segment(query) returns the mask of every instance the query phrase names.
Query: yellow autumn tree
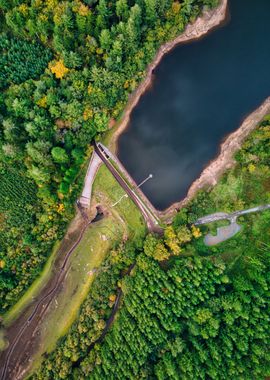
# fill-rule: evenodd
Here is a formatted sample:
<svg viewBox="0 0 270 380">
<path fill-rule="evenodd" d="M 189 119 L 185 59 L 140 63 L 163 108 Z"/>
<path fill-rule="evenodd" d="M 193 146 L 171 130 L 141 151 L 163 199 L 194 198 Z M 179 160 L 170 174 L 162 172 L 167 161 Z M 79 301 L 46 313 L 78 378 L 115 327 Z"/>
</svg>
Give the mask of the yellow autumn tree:
<svg viewBox="0 0 270 380">
<path fill-rule="evenodd" d="M 46 6 L 48 10 L 54 10 L 57 6 L 57 0 L 46 0 Z"/>
<path fill-rule="evenodd" d="M 46 108 L 47 104 L 47 97 L 45 96 L 41 98 L 37 101 L 37 105 L 43 108 Z"/>
<path fill-rule="evenodd" d="M 51 63 L 49 67 L 52 73 L 55 74 L 56 78 L 61 79 L 68 73 L 69 69 L 65 67 L 63 60 L 59 59 L 61 60 L 57 61 L 53 64 Z"/>
<path fill-rule="evenodd" d="M 168 260 L 167 259 L 169 258 L 170 254 L 166 248 L 163 243 L 159 242 L 156 246 L 153 257 L 158 261 Z"/>
<path fill-rule="evenodd" d="M 179 14 L 181 6 L 179 2 L 178 1 L 174 1 L 176 2 L 173 2 L 171 7 L 174 14 Z"/>
<path fill-rule="evenodd" d="M 57 207 L 57 212 L 60 213 L 64 212 L 65 209 L 64 204 L 60 203 Z"/>
<path fill-rule="evenodd" d="M 196 239 L 202 236 L 202 234 L 199 228 L 198 228 L 193 225 L 192 226 L 192 233 L 193 237 L 197 238 Z"/>
<path fill-rule="evenodd" d="M 83 114 L 83 119 L 86 121 L 92 118 L 93 116 L 93 110 L 88 106 L 86 106 L 86 107 Z"/>
<path fill-rule="evenodd" d="M 91 83 L 88 85 L 87 92 L 90 96 L 91 92 L 92 94 L 93 88 L 92 86 Z"/>
<path fill-rule="evenodd" d="M 179 254 L 181 250 L 179 244 L 179 240 L 172 226 L 167 226 L 164 232 L 165 242 L 166 244 L 169 248 L 175 255 Z"/>
<path fill-rule="evenodd" d="M 248 166 L 248 170 L 251 174 L 252 173 L 256 170 L 256 166 L 252 163 L 251 162 Z"/>
<path fill-rule="evenodd" d="M 82 3 L 80 3 L 80 5 L 78 9 L 78 14 L 81 16 L 87 16 L 90 11 L 88 7 Z"/>
<path fill-rule="evenodd" d="M 116 295 L 115 294 L 111 294 L 109 297 L 110 302 L 114 303 L 116 299 Z"/>
<path fill-rule="evenodd" d="M 25 4 L 21 4 L 18 8 L 19 12 L 25 16 L 27 16 L 29 9 L 27 5 Z"/>
</svg>

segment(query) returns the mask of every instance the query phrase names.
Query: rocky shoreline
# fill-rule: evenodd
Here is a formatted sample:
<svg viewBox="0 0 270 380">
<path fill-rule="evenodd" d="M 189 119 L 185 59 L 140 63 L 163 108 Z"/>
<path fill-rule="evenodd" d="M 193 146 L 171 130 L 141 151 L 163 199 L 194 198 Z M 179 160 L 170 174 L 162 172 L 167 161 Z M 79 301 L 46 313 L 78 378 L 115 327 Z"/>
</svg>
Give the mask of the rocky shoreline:
<svg viewBox="0 0 270 380">
<path fill-rule="evenodd" d="M 208 164 L 201 174 L 199 178 L 194 181 L 189 189 L 187 196 L 183 200 L 174 203 L 166 209 L 162 211 L 156 210 L 163 221 L 170 222 L 173 216 L 180 208 L 185 206 L 195 195 L 198 191 L 205 187 L 210 187 L 215 185 L 224 172 L 235 165 L 234 155 L 241 147 L 242 143 L 263 118 L 265 114 L 270 113 L 270 97 L 265 100 L 263 104 L 246 118 L 238 129 L 229 135 L 223 142 L 220 147 L 220 152 L 214 160 Z M 221 0 L 220 4 L 216 9 L 205 11 L 193 24 L 189 24 L 184 32 L 172 41 L 165 44 L 158 51 L 153 61 L 148 68 L 145 79 L 134 92 L 130 97 L 128 104 L 120 121 L 114 126 L 114 130 L 109 143 L 110 149 L 117 153 L 118 143 L 118 139 L 128 126 L 131 113 L 139 101 L 141 97 L 151 86 L 153 78 L 153 72 L 162 59 L 164 55 L 171 51 L 173 48 L 182 43 L 187 43 L 193 40 L 202 38 L 214 29 L 227 21 L 228 17 L 228 0 Z"/>
<path fill-rule="evenodd" d="M 239 128 L 228 136 L 221 145 L 219 154 L 203 171 L 198 179 L 194 181 L 190 188 L 186 197 L 182 201 L 174 203 L 168 208 L 160 213 L 160 215 L 167 219 L 171 219 L 177 209 L 179 209 L 187 204 L 195 195 L 199 190 L 205 187 L 214 186 L 225 171 L 233 167 L 236 163 L 234 157 L 235 153 L 241 148 L 241 146 L 250 133 L 254 130 L 266 114 L 270 113 L 270 97 L 268 97 L 261 106 L 260 106 L 248 116 L 245 119 Z"/>
<path fill-rule="evenodd" d="M 153 78 L 153 72 L 165 55 L 178 45 L 182 43 L 187 43 L 194 40 L 200 39 L 215 28 L 226 22 L 228 13 L 228 0 L 220 0 L 220 5 L 212 10 L 207 10 L 199 17 L 196 20 L 193 24 L 188 24 L 184 32 L 182 33 L 173 40 L 161 46 L 152 62 L 148 67 L 145 78 L 134 92 L 130 96 L 128 103 L 119 122 L 113 127 L 114 129 L 112 137 L 111 137 L 109 146 L 111 150 L 117 153 L 119 136 L 124 132 L 128 125 L 132 111 L 138 103 L 141 97 L 151 86 Z"/>
<path fill-rule="evenodd" d="M 178 36 L 173 40 L 161 46 L 152 62 L 148 67 L 145 79 L 131 95 L 122 117 L 118 123 L 114 126 L 114 130 L 110 139 L 109 147 L 113 152 L 117 153 L 118 147 L 118 140 L 120 136 L 126 129 L 129 123 L 131 113 L 138 103 L 141 97 L 151 86 L 153 78 L 153 72 L 165 55 L 178 45 L 182 43 L 187 43 L 193 40 L 200 39 L 217 27 L 226 22 L 228 14 L 228 0 L 221 0 L 219 6 L 212 10 L 204 11 L 202 15 L 192 24 L 188 25 L 185 31 Z M 190 195 L 182 201 L 172 204 L 170 207 L 163 211 L 156 210 L 157 212 L 163 220 L 171 219 L 172 216 L 178 208 L 187 203 L 191 196 Z M 194 194 L 194 187 L 197 179 L 191 187 L 193 196 Z"/>
</svg>

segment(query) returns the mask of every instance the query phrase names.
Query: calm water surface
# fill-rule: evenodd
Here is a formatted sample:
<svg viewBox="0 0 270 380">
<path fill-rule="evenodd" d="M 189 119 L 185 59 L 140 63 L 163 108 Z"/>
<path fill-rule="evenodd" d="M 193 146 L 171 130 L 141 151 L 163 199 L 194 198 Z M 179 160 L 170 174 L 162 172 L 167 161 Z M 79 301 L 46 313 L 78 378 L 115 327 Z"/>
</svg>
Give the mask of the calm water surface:
<svg viewBox="0 0 270 380">
<path fill-rule="evenodd" d="M 230 0 L 231 19 L 229 24 L 199 41 L 178 47 L 165 57 L 156 70 L 152 89 L 143 96 L 132 114 L 129 128 L 120 138 L 119 157 L 136 181 L 139 182 L 151 172 L 155 177 L 143 186 L 143 190 L 157 208 L 162 209 L 185 196 L 191 183 L 197 178 L 207 163 L 217 155 L 222 138 L 239 126 L 244 117 L 260 105 L 266 97 L 270 95 L 270 35 L 269 26 L 270 0 Z"/>
</svg>

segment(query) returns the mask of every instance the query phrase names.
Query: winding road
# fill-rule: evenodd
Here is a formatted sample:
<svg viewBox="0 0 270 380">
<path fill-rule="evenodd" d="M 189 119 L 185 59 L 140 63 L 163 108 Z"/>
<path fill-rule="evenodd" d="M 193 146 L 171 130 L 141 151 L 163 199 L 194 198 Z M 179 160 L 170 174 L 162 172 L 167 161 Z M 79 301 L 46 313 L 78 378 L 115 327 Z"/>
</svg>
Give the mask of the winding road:
<svg viewBox="0 0 270 380">
<path fill-rule="evenodd" d="M 248 209 L 238 211 L 231 213 L 218 212 L 213 214 L 207 215 L 198 219 L 194 224 L 197 225 L 201 225 L 210 223 L 221 220 L 225 220 L 226 219 L 232 222 L 236 220 L 239 216 L 251 213 L 264 211 L 265 210 L 270 209 L 270 204 L 265 204 L 267 205 L 262 205 L 258 206 Z"/>
<path fill-rule="evenodd" d="M 217 228 L 217 234 L 213 235 L 209 232 L 204 238 L 204 242 L 207 246 L 211 246 L 216 245 L 220 243 L 229 239 L 235 235 L 241 230 L 242 226 L 237 223 L 237 218 L 242 215 L 257 212 L 261 212 L 265 210 L 270 209 L 270 203 L 265 205 L 257 206 L 249 209 L 237 211 L 232 213 L 216 212 L 218 213 L 211 214 L 198 219 L 194 224 L 197 225 L 201 225 L 210 223 L 222 220 L 226 220 L 230 221 L 230 225 Z"/>
</svg>

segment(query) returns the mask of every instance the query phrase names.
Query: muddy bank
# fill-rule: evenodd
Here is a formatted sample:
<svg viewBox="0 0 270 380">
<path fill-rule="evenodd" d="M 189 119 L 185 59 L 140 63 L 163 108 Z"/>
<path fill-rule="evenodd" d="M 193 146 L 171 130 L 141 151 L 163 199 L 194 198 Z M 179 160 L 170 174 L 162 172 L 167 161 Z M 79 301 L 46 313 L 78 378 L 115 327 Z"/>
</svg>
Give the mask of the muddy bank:
<svg viewBox="0 0 270 380">
<path fill-rule="evenodd" d="M 204 11 L 202 15 L 192 24 L 188 24 L 184 32 L 182 33 L 172 41 L 168 42 L 161 46 L 152 62 L 148 67 L 145 78 L 138 87 L 131 95 L 122 117 L 120 121 L 114 126 L 115 130 L 111 138 L 110 145 L 110 149 L 117 153 L 117 143 L 119 137 L 128 126 L 131 113 L 139 101 L 144 92 L 151 87 L 151 85 L 153 78 L 153 72 L 165 55 L 178 45 L 182 43 L 187 43 L 203 37 L 215 28 L 226 22 L 228 15 L 228 0 L 220 0 L 220 5 L 212 10 Z"/>
<path fill-rule="evenodd" d="M 225 171 L 231 168 L 235 165 L 234 155 L 241 147 L 244 141 L 248 136 L 257 126 L 259 122 L 263 119 L 266 114 L 270 113 L 270 97 L 268 97 L 259 108 L 258 108 L 246 118 L 238 129 L 227 137 L 221 145 L 219 154 L 216 159 L 211 162 L 204 170 L 200 176 L 191 186 L 186 197 L 181 201 L 174 204 L 159 214 L 166 219 L 171 220 L 177 209 L 178 209 L 186 205 L 195 195 L 197 191 L 205 187 L 214 186 Z"/>
</svg>

